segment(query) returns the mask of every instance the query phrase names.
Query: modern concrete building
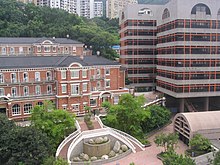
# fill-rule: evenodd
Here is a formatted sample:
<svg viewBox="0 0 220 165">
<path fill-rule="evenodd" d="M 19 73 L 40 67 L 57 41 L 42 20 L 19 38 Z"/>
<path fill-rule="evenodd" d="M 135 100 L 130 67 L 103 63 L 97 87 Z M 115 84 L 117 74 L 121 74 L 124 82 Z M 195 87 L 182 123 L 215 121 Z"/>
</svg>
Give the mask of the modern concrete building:
<svg viewBox="0 0 220 165">
<path fill-rule="evenodd" d="M 101 0 L 95 0 L 94 3 L 94 17 L 102 17 L 103 16 L 103 12 L 104 8 L 103 9 L 104 5 L 103 7 L 103 1 Z"/>
<path fill-rule="evenodd" d="M 153 6 L 149 4 L 137 7 L 134 4 L 133 7 L 128 6 L 122 13 L 120 22 L 121 26 L 121 42 L 122 46 L 121 53 L 122 57 L 121 58 L 122 64 L 124 64 L 123 60 L 129 57 L 134 58 L 137 53 L 132 51 L 136 49 L 136 42 L 131 44 L 130 51 L 128 48 L 123 42 L 131 38 L 122 33 L 128 28 L 132 29 L 130 35 L 137 35 L 137 31 L 144 31 L 143 28 L 136 25 L 130 25 L 130 27 L 126 27 L 126 21 L 152 20 L 156 19 L 156 26 L 157 28 L 155 36 L 157 36 L 156 52 L 157 64 L 157 84 L 156 89 L 161 92 L 174 99 L 174 102 L 179 102 L 179 106 L 178 108 L 182 113 L 186 107 L 189 111 L 193 111 L 196 109 L 203 110 L 207 110 L 211 109 L 209 102 L 220 97 L 220 85 L 219 81 L 220 77 L 219 63 L 219 50 L 220 46 L 219 42 L 220 26 L 220 0 L 204 0 L 200 1 L 196 0 L 171 0 L 165 4 L 158 4 Z M 127 64 L 128 71 L 134 64 L 133 59 L 131 64 Z M 145 11 L 152 14 L 146 14 L 141 18 L 140 14 Z M 147 48 L 149 46 L 143 46 L 143 48 L 138 47 L 138 51 L 140 51 Z M 144 39 L 146 35 L 139 37 L 137 39 Z M 194 102 L 200 101 L 200 103 L 195 106 Z M 155 57 L 155 53 L 150 52 L 151 55 Z M 145 58 L 147 57 L 147 52 L 144 52 Z M 140 11 L 141 8 L 149 10 Z M 130 12 L 126 11 L 130 8 Z"/>
<path fill-rule="evenodd" d="M 158 9 L 158 5 L 147 5 L 129 4 L 123 11 L 120 17 L 120 46 L 121 44 L 120 53 L 120 61 L 122 65 L 127 68 L 127 77 L 130 82 L 130 86 L 134 87 L 138 91 L 150 91 L 155 90 L 156 84 L 156 62 L 157 46 L 156 48 L 157 40 L 157 17 L 156 13 Z"/>
<path fill-rule="evenodd" d="M 137 0 L 107 0 L 106 3 L 106 14 L 107 12 L 106 16 L 111 19 L 114 18 L 118 18 L 120 13 L 126 5 L 130 4 L 134 4 L 137 3 Z"/>
<path fill-rule="evenodd" d="M 3 113 L 7 115 L 9 119 L 18 120 L 26 119 L 31 115 L 30 110 L 36 105 L 42 105 L 45 100 L 49 100 L 53 102 L 57 109 L 63 109 L 71 113 L 75 113 L 77 115 L 85 114 L 85 107 L 89 106 L 93 109 L 99 109 L 103 101 L 108 101 L 113 104 L 117 104 L 121 95 L 128 92 L 128 89 L 124 88 L 124 79 L 125 75 L 124 70 L 119 63 L 104 58 L 99 56 L 52 56 L 54 55 L 46 56 L 23 56 L 0 56 L 0 113 Z"/>
<path fill-rule="evenodd" d="M 210 140 L 218 140 L 219 142 L 220 134 L 220 122 L 219 118 L 220 114 L 220 111 L 213 111 L 209 112 L 201 112 L 181 113 L 177 114 L 174 119 L 174 131 L 178 133 L 180 138 L 184 143 L 188 144 L 190 139 L 196 134 L 200 134 L 209 139 Z"/>
</svg>

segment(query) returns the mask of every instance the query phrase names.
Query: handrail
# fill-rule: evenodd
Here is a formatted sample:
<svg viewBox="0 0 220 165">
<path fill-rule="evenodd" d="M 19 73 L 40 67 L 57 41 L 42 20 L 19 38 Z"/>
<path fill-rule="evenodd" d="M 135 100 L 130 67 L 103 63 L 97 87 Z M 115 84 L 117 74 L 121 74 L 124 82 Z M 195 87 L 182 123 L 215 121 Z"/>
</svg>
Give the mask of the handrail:
<svg viewBox="0 0 220 165">
<path fill-rule="evenodd" d="M 166 98 L 164 97 L 162 98 L 160 98 L 153 101 L 145 104 L 146 105 L 141 106 L 144 108 L 148 106 L 153 105 L 158 103 L 162 103 L 162 105 L 164 105 L 166 100 Z"/>
<path fill-rule="evenodd" d="M 138 140 L 132 136 L 124 132 L 114 128 L 109 127 L 104 125 L 99 117 L 100 116 L 96 116 L 97 120 L 102 128 L 109 128 L 115 131 L 116 132 L 120 133 L 121 135 L 125 136 L 131 140 L 131 141 L 135 143 L 143 150 L 144 150 L 145 146 L 144 144 L 143 144 Z"/>
<path fill-rule="evenodd" d="M 61 142 L 57 149 L 56 154 L 56 158 L 58 156 L 61 150 L 70 140 L 74 138 L 80 133 L 81 133 L 81 129 L 79 125 L 79 123 L 76 119 L 75 121 L 75 125 L 77 129 L 77 130 L 72 133 Z"/>
</svg>

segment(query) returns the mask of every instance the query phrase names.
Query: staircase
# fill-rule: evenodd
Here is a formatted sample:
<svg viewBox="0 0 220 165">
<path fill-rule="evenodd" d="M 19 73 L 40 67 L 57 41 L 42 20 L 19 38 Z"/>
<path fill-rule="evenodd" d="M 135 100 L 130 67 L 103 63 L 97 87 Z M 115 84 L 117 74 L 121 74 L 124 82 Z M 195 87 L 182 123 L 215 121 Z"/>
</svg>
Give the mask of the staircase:
<svg viewBox="0 0 220 165">
<path fill-rule="evenodd" d="M 184 103 L 185 105 L 185 106 L 189 112 L 197 112 L 197 111 L 191 102 L 188 101 L 190 100 L 185 99 Z"/>
</svg>

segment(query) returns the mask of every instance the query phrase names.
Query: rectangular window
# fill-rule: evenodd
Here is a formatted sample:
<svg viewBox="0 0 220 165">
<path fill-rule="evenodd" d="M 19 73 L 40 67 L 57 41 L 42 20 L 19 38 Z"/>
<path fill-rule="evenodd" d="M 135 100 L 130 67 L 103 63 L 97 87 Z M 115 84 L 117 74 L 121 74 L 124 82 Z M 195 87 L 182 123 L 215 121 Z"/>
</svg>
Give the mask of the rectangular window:
<svg viewBox="0 0 220 165">
<path fill-rule="evenodd" d="M 63 110 L 67 110 L 67 104 L 63 104 L 62 106 Z"/>
<path fill-rule="evenodd" d="M 106 68 L 105 70 L 105 74 L 108 75 L 110 75 L 110 68 Z"/>
<path fill-rule="evenodd" d="M 61 73 L 61 79 L 66 79 L 66 70 L 62 70 Z"/>
<path fill-rule="evenodd" d="M 17 82 L 16 73 L 12 73 L 11 76 L 11 81 L 12 83 L 16 83 Z"/>
<path fill-rule="evenodd" d="M 53 49 L 53 52 L 56 52 L 56 47 L 54 45 L 52 49 Z"/>
<path fill-rule="evenodd" d="M 106 88 L 110 88 L 110 80 L 108 79 L 109 80 L 105 80 L 105 84 Z"/>
<path fill-rule="evenodd" d="M 75 78 L 79 78 L 79 71 L 77 70 L 78 71 L 72 70 L 71 73 L 71 79 Z"/>
<path fill-rule="evenodd" d="M 73 52 L 76 52 L 76 48 L 77 47 L 73 46 Z"/>
<path fill-rule="evenodd" d="M 48 85 L 47 88 L 47 94 L 52 94 L 52 85 Z"/>
<path fill-rule="evenodd" d="M 0 88 L 0 96 L 4 96 L 5 95 L 4 90 L 4 88 Z"/>
<path fill-rule="evenodd" d="M 62 92 L 63 93 L 67 93 L 67 84 L 61 84 Z"/>
<path fill-rule="evenodd" d="M 10 54 L 14 54 L 14 48 L 12 46 L 10 49 Z"/>
<path fill-rule="evenodd" d="M 6 53 L 6 48 L 4 47 L 3 46 L 1 50 L 3 55 L 7 54 Z"/>
<path fill-rule="evenodd" d="M 83 83 L 83 92 L 86 92 L 87 90 L 87 83 Z"/>
<path fill-rule="evenodd" d="M 50 52 L 50 46 L 44 46 L 44 52 Z"/>
<path fill-rule="evenodd" d="M 46 77 L 47 81 L 51 81 L 52 79 L 52 74 L 49 70 L 46 74 Z"/>
<path fill-rule="evenodd" d="M 19 47 L 19 54 L 23 54 L 24 52 L 23 51 L 23 47 Z"/>
<path fill-rule="evenodd" d="M 29 94 L 29 87 L 25 86 L 24 89 L 24 96 L 28 96 Z"/>
<path fill-rule="evenodd" d="M 23 75 L 23 78 L 24 82 L 28 82 L 28 73 L 26 71 Z"/>
<path fill-rule="evenodd" d="M 40 72 L 35 72 L 35 81 L 40 81 Z"/>
<path fill-rule="evenodd" d="M 41 52 L 41 46 L 37 46 L 37 52 Z"/>
<path fill-rule="evenodd" d="M 12 87 L 11 92 L 12 97 L 18 96 L 17 95 L 17 88 L 16 87 Z"/>
<path fill-rule="evenodd" d="M 35 93 L 36 95 L 40 95 L 41 93 L 41 87 L 39 86 L 35 86 Z"/>
<path fill-rule="evenodd" d="M 79 95 L 79 85 L 71 84 L 71 95 Z"/>
<path fill-rule="evenodd" d="M 4 77 L 3 73 L 0 73 L 0 83 L 4 83 Z"/>
<path fill-rule="evenodd" d="M 92 107 L 96 107 L 97 105 L 97 99 L 90 99 L 90 106 Z"/>
<path fill-rule="evenodd" d="M 114 98 L 114 104 L 118 104 L 119 100 L 119 96 L 115 95 Z"/>
<path fill-rule="evenodd" d="M 87 70 L 82 70 L 82 76 L 83 78 L 87 78 Z"/>
</svg>

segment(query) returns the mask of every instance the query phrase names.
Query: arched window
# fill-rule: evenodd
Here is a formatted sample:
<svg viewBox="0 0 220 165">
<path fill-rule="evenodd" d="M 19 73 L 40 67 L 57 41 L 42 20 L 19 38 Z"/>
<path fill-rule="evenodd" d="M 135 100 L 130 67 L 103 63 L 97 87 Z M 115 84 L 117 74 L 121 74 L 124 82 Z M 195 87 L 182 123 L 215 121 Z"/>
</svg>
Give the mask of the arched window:
<svg viewBox="0 0 220 165">
<path fill-rule="evenodd" d="M 28 103 L 24 105 L 24 114 L 30 114 L 30 110 L 31 111 L 33 107 L 31 103 Z"/>
<path fill-rule="evenodd" d="M 21 113 L 20 109 L 20 105 L 16 104 L 12 106 L 12 115 L 20 115 Z"/>
<path fill-rule="evenodd" d="M 162 18 L 163 20 L 170 17 L 170 13 L 168 9 L 166 8 L 163 13 Z"/>
<path fill-rule="evenodd" d="M 206 5 L 202 3 L 200 3 L 196 5 L 192 8 L 191 13 L 192 15 L 196 15 L 198 13 L 205 13 L 207 15 L 211 15 L 211 13 L 210 8 Z"/>
<path fill-rule="evenodd" d="M 43 106 L 43 102 L 40 101 L 36 103 L 38 104 L 36 105 Z"/>
</svg>

